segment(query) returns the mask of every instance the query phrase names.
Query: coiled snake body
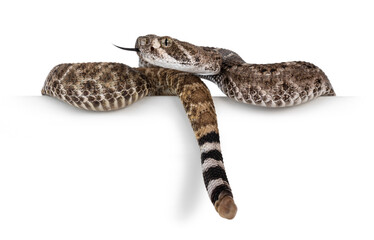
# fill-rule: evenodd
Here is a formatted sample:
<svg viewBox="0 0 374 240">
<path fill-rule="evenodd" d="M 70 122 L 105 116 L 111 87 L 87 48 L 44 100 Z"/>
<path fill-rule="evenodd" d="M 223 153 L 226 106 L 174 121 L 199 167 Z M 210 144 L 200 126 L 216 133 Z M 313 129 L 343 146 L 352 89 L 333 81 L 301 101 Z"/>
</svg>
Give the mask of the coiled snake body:
<svg viewBox="0 0 374 240">
<path fill-rule="evenodd" d="M 121 109 L 146 96 L 159 95 L 177 95 L 181 100 L 191 124 L 200 148 L 203 177 L 208 194 L 217 211 L 222 217 L 232 219 L 235 215 L 237 210 L 225 171 L 220 145 L 215 109 L 209 90 L 199 77 L 214 81 L 227 96 L 240 102 L 267 107 L 280 107 L 297 105 L 311 100 L 321 95 L 332 96 L 336 94 L 325 74 L 317 67 L 312 64 L 304 62 L 289 62 L 274 64 L 247 64 L 235 53 L 229 50 L 216 48 L 200 47 L 168 37 L 159 37 L 152 34 L 138 38 L 134 49 L 139 55 L 140 68 L 133 68 L 120 63 L 88 63 L 60 64 L 53 68 L 49 74 L 42 89 L 42 94 L 55 97 L 79 108 L 96 111 L 107 111 Z"/>
</svg>

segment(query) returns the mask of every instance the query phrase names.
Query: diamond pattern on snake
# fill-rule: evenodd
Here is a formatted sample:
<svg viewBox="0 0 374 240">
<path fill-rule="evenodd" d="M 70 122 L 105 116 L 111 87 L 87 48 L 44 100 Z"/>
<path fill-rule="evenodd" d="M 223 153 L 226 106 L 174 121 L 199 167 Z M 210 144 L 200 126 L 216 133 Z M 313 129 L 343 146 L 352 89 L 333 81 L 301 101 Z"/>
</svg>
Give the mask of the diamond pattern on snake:
<svg viewBox="0 0 374 240">
<path fill-rule="evenodd" d="M 105 62 L 62 64 L 55 66 L 50 72 L 42 89 L 42 94 L 57 98 L 75 107 L 92 111 L 108 111 L 121 109 L 147 96 L 164 95 L 171 95 L 178 96 L 181 101 L 196 137 L 201 153 L 201 162 L 203 179 L 210 199 L 219 215 L 224 218 L 231 219 L 235 217 L 237 209 L 225 170 L 220 144 L 220 140 L 215 109 L 211 94 L 201 78 L 209 80 L 216 84 L 228 97 L 242 103 L 266 107 L 286 107 L 298 105 L 309 101 L 321 96 L 335 96 L 335 93 L 327 77 L 322 70 L 310 63 L 298 61 L 269 64 L 248 64 L 236 53 L 227 49 L 208 47 L 201 47 L 166 36 L 147 35 L 138 37 L 134 48 L 119 48 L 136 52 L 139 57 L 139 67 L 134 68 L 121 63 L 111 63 Z"/>
</svg>

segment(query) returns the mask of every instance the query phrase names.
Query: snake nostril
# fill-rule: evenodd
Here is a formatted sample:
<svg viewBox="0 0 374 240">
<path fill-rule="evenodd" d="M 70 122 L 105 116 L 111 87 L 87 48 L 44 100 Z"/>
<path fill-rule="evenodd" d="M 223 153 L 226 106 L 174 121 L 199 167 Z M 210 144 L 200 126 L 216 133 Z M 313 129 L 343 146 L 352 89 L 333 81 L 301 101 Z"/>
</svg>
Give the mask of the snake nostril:
<svg viewBox="0 0 374 240">
<path fill-rule="evenodd" d="M 153 51 L 154 51 L 154 47 L 151 47 L 150 50 Z"/>
</svg>

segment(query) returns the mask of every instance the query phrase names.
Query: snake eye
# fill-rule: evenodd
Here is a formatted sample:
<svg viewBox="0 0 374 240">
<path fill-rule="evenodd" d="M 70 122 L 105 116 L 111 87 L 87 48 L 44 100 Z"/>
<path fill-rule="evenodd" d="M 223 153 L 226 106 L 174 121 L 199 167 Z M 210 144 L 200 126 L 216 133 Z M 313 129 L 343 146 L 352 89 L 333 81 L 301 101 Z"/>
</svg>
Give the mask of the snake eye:
<svg viewBox="0 0 374 240">
<path fill-rule="evenodd" d="M 167 47 L 171 46 L 172 42 L 173 41 L 169 38 L 167 37 L 163 39 L 162 38 L 161 43 L 163 47 Z"/>
</svg>

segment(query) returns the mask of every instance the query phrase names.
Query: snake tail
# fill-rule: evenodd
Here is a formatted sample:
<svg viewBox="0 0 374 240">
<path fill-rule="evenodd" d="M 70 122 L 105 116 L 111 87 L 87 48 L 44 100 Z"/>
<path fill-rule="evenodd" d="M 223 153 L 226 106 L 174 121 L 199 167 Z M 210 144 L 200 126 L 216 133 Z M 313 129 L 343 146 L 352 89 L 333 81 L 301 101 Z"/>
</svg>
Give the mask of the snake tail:
<svg viewBox="0 0 374 240">
<path fill-rule="evenodd" d="M 170 93 L 178 95 L 184 107 L 194 132 L 200 148 L 203 179 L 210 199 L 221 217 L 231 219 L 235 217 L 237 209 L 225 170 L 220 144 L 217 120 L 213 100 L 207 86 L 196 76 L 188 73 L 180 72 L 176 70 L 155 68 L 140 68 L 139 70 L 145 73 L 147 80 L 153 76 L 158 75 L 157 82 L 158 89 L 164 89 L 156 93 L 164 95 Z"/>
</svg>

